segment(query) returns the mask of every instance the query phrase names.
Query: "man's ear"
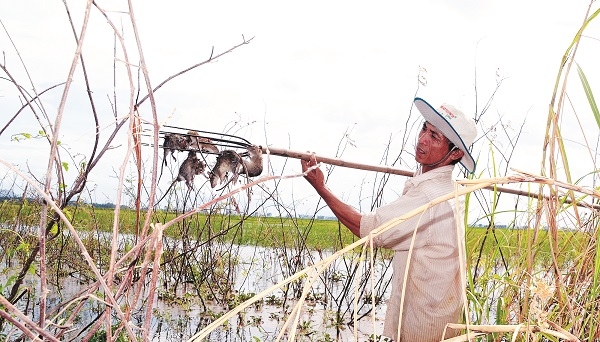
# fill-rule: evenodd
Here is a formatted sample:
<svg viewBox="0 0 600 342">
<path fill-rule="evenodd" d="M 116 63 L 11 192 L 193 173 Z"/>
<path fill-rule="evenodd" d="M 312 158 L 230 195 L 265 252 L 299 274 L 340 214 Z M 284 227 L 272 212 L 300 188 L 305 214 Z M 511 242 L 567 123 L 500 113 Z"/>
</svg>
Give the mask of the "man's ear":
<svg viewBox="0 0 600 342">
<path fill-rule="evenodd" d="M 454 160 L 460 160 L 464 156 L 464 152 L 461 150 L 457 148 L 453 150 L 451 154 L 451 158 Z"/>
</svg>

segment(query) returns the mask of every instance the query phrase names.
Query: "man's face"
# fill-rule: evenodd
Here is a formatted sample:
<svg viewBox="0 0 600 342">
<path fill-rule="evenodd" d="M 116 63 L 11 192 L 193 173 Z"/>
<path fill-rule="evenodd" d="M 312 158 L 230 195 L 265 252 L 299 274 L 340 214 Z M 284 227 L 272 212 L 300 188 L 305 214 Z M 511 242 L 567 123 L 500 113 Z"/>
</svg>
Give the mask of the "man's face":
<svg viewBox="0 0 600 342">
<path fill-rule="evenodd" d="M 444 166 L 450 164 L 454 158 L 447 156 L 450 149 L 450 141 L 434 126 L 428 122 L 425 122 L 419 134 L 417 145 L 415 151 L 415 160 L 419 163 L 423 165 L 423 173 L 437 167 Z M 448 157 L 445 161 L 443 157 Z M 434 164 L 439 162 L 439 164 Z"/>
</svg>

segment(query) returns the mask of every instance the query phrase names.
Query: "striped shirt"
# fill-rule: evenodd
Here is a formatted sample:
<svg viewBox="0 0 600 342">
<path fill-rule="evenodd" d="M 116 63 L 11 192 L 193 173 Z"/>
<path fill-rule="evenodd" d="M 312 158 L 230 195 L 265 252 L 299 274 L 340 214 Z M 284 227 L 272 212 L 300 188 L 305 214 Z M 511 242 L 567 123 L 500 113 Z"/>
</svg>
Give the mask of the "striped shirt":
<svg viewBox="0 0 600 342">
<path fill-rule="evenodd" d="M 412 241 L 414 229 L 418 229 L 414 239 L 414 244 L 408 272 L 402 316 L 400 341 L 441 341 L 447 323 L 459 323 L 462 306 L 462 294 L 465 275 L 461 273 L 459 259 L 459 246 L 464 246 L 458 242 L 454 208 L 455 198 L 427 209 L 423 214 L 419 214 L 401 223 L 384 233 L 374 238 L 374 245 L 394 250 L 392 284 L 391 295 L 387 303 L 383 335 L 392 338 L 397 341 L 403 283 L 409 251 Z M 416 176 L 406 182 L 402 196 L 390 204 L 381 207 L 370 213 L 362 214 L 360 233 L 361 237 L 368 235 L 371 231 L 388 221 L 454 191 L 454 182 L 452 178 L 453 165 L 447 165 Z M 448 329 L 444 338 L 455 336 L 456 331 Z M 464 241 L 464 229 L 461 217 L 460 222 L 460 236 Z M 461 213 L 460 207 L 457 213 Z"/>
</svg>

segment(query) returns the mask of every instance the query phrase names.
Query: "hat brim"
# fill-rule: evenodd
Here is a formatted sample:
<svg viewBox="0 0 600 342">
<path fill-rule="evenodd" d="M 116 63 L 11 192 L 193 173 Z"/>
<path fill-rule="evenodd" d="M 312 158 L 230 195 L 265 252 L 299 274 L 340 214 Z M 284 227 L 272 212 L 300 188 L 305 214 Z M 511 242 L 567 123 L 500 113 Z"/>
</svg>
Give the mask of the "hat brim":
<svg viewBox="0 0 600 342">
<path fill-rule="evenodd" d="M 461 137 L 447 120 L 434 108 L 427 102 L 421 98 L 416 97 L 414 101 L 415 105 L 427 122 L 429 122 L 439 130 L 456 146 L 465 153 L 460 161 L 461 165 L 471 173 L 473 173 L 475 169 L 475 161 Z"/>
</svg>

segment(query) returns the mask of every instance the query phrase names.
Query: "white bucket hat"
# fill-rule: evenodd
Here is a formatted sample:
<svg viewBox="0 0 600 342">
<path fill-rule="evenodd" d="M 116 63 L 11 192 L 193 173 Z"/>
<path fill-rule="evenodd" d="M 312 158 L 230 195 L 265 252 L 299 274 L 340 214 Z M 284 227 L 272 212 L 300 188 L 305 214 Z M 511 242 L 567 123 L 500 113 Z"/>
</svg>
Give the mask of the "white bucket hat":
<svg viewBox="0 0 600 342">
<path fill-rule="evenodd" d="M 465 153 L 460 162 L 471 174 L 475 169 L 475 162 L 468 149 L 472 144 L 477 136 L 477 128 L 473 119 L 466 117 L 464 113 L 458 108 L 452 105 L 443 103 L 437 110 L 422 98 L 417 97 L 413 100 L 415 105 L 425 119 L 439 130 L 456 146 Z"/>
</svg>

